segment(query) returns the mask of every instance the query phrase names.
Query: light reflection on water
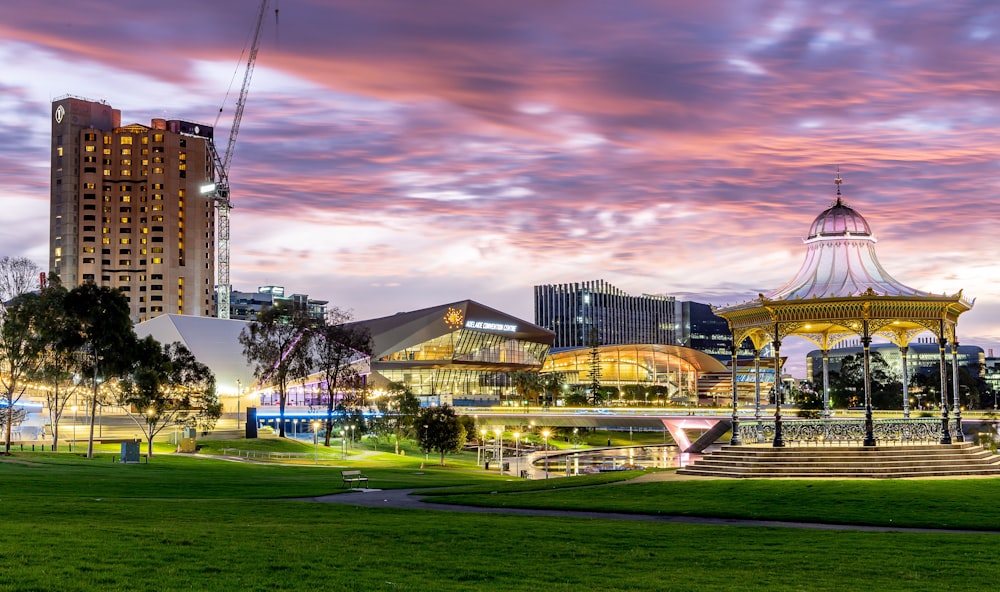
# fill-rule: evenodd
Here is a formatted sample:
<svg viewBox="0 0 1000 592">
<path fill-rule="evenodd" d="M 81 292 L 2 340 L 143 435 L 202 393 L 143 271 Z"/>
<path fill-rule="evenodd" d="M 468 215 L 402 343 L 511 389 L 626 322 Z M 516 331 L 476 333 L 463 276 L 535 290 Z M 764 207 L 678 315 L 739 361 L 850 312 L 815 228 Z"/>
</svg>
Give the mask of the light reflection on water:
<svg viewBox="0 0 1000 592">
<path fill-rule="evenodd" d="M 702 457 L 701 454 L 680 452 L 675 445 L 658 446 L 634 446 L 618 448 L 607 448 L 595 450 L 583 450 L 578 452 L 566 451 L 562 454 L 548 456 L 549 472 L 553 475 L 571 475 L 624 470 L 638 470 L 650 468 L 678 468 L 689 464 Z M 544 461 L 540 458 L 535 461 L 535 468 L 541 467 Z"/>
</svg>

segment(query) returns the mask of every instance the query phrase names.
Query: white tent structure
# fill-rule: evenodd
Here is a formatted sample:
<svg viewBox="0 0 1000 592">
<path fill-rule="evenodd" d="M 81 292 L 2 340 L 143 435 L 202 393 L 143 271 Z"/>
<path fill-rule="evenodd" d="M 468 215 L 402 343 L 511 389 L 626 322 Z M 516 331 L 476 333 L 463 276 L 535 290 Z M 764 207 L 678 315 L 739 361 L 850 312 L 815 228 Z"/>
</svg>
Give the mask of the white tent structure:
<svg viewBox="0 0 1000 592">
<path fill-rule="evenodd" d="M 238 339 L 241 332 L 247 325 L 248 321 L 170 314 L 165 314 L 135 325 L 135 331 L 138 337 L 143 338 L 150 335 L 160 342 L 166 344 L 179 342 L 189 349 L 198 361 L 209 367 L 215 375 L 220 400 L 235 397 L 238 387 L 245 394 L 254 382 L 252 369 L 247 363 L 243 355 L 243 349 Z M 230 410 L 226 404 L 226 411 Z"/>
</svg>

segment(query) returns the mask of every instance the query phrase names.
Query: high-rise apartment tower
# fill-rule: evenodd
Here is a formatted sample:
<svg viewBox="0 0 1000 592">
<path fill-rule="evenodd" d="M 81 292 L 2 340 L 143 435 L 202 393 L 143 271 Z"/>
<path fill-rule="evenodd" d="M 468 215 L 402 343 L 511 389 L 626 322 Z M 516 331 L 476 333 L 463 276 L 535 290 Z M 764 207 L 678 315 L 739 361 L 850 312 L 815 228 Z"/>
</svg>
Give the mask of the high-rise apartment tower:
<svg viewBox="0 0 1000 592">
<path fill-rule="evenodd" d="M 49 269 L 58 275 L 66 288 L 72 288 L 86 282 L 117 288 L 128 298 L 133 322 L 139 322 L 167 313 L 214 316 L 215 264 L 215 213 L 212 201 L 202 196 L 199 188 L 213 182 L 213 164 L 208 146 L 213 132 L 212 127 L 179 120 L 153 119 L 150 125 L 121 125 L 121 112 L 104 103 L 66 96 L 52 102 L 50 237 Z"/>
</svg>

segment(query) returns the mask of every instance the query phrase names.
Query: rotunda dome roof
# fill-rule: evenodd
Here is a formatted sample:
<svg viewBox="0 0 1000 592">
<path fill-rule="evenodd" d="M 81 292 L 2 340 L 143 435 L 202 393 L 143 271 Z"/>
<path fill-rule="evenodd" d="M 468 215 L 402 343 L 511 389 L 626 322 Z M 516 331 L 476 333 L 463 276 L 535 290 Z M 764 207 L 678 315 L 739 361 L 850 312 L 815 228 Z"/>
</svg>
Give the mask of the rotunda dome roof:
<svg viewBox="0 0 1000 592">
<path fill-rule="evenodd" d="M 839 236 L 872 236 L 870 226 L 862 215 L 852 208 L 844 204 L 838 195 L 837 202 L 831 207 L 819 214 L 812 224 L 807 240 L 820 237 Z"/>
</svg>

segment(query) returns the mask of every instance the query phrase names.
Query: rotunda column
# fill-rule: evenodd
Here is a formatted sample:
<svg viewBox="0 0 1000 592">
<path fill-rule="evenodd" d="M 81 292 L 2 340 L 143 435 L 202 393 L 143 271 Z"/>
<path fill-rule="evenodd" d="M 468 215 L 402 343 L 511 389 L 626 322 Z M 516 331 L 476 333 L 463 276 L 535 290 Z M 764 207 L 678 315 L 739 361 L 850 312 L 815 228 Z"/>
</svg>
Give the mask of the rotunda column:
<svg viewBox="0 0 1000 592">
<path fill-rule="evenodd" d="M 873 423 L 871 399 L 870 356 L 870 346 L 872 338 L 869 333 L 868 321 L 866 319 L 863 323 L 863 333 L 862 337 L 863 351 L 864 392 L 865 396 L 865 434 L 863 445 L 867 447 L 872 447 L 876 446 L 876 442 L 873 431 Z"/>
<path fill-rule="evenodd" d="M 761 420 L 761 404 L 760 391 L 761 387 L 760 378 L 760 348 L 755 348 L 754 353 L 755 392 L 755 419 L 757 423 L 758 443 L 764 442 L 764 438 Z"/>
<path fill-rule="evenodd" d="M 734 334 L 731 352 L 732 356 L 731 378 L 732 396 L 732 434 L 729 445 L 738 446 L 742 445 L 742 441 L 739 432 L 738 397 L 737 375 L 738 345 Z"/>
<path fill-rule="evenodd" d="M 830 418 L 831 412 L 829 394 L 829 349 L 821 349 L 822 361 L 823 387 L 823 417 Z"/>
<path fill-rule="evenodd" d="M 910 418 L 910 411 L 908 397 L 908 363 L 907 358 L 908 350 L 908 346 L 900 346 L 901 364 L 902 389 L 903 405 L 903 414 L 904 418 Z"/>
<path fill-rule="evenodd" d="M 952 358 L 952 375 L 953 397 L 953 406 L 956 429 L 955 442 L 965 442 L 962 426 L 959 380 L 958 359 L 957 351 L 959 344 L 956 334 L 951 344 Z"/>
<path fill-rule="evenodd" d="M 780 340 L 776 339 L 772 342 L 773 347 L 774 363 L 774 368 L 775 372 L 774 379 L 775 407 L 775 431 L 774 438 L 772 443 L 773 447 L 784 447 L 785 444 L 782 435 L 781 413 L 782 391 L 780 352 Z"/>
<path fill-rule="evenodd" d="M 947 344 L 947 339 L 944 333 L 943 320 L 941 326 L 941 331 L 939 337 L 939 365 L 941 397 L 942 430 L 939 444 L 951 444 L 952 440 L 949 431 L 949 425 L 947 391 L 947 382 L 945 352 Z"/>
</svg>

